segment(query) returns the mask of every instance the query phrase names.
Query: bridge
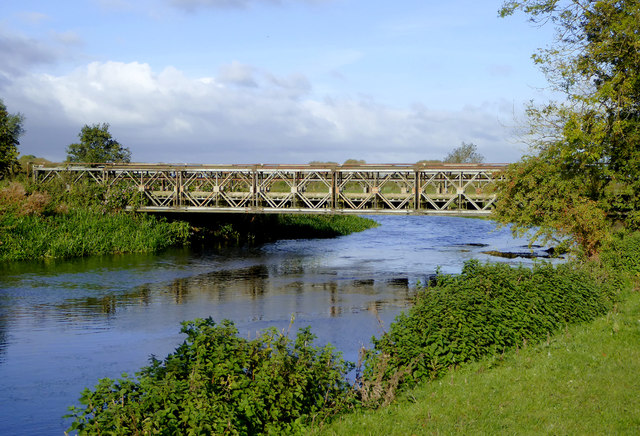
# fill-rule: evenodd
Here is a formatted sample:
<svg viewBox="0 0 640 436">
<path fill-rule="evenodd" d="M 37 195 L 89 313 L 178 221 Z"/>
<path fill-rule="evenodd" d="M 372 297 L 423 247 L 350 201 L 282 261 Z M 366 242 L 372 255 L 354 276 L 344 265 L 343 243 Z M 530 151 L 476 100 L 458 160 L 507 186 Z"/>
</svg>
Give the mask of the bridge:
<svg viewBox="0 0 640 436">
<path fill-rule="evenodd" d="M 398 214 L 489 215 L 496 199 L 494 186 L 506 164 L 374 164 L 352 165 L 323 164 L 295 165 L 213 165 L 121 163 L 115 164 L 87 164 L 65 163 L 33 166 L 33 177 L 36 184 L 63 183 L 69 188 L 74 184 L 95 183 L 109 189 L 127 193 L 131 199 L 126 208 L 149 212 L 265 213 L 350 214 Z"/>
</svg>

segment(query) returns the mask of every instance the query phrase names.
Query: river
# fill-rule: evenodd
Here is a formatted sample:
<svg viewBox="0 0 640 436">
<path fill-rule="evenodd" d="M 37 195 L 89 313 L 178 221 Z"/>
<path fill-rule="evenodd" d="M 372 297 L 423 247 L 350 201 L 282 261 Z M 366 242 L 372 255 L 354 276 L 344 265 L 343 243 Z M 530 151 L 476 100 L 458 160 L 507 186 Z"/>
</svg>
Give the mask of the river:
<svg viewBox="0 0 640 436">
<path fill-rule="evenodd" d="M 286 329 L 295 314 L 294 330 L 310 325 L 319 345 L 331 342 L 349 360 L 356 361 L 359 347 L 368 346 L 371 336 L 380 334 L 410 302 L 418 282 L 422 282 L 439 267 L 446 273 L 457 273 L 468 259 L 530 264 L 532 260 L 497 258 L 481 253 L 488 250 L 526 251 L 527 240 L 512 238 L 508 229 L 496 230 L 496 225 L 488 220 L 427 216 L 378 216 L 379 227 L 345 237 L 317 240 L 283 240 L 256 247 L 209 250 L 171 250 L 155 255 L 120 255 L 61 261 L 12 263 L 0 266 L 0 435 L 61 435 L 71 422 L 62 418 L 70 405 L 77 404 L 82 388 L 94 386 L 101 377 L 117 378 L 124 372 L 132 374 L 147 363 L 150 354 L 164 359 L 185 337 L 179 333 L 181 321 L 212 316 L 214 320 L 232 319 L 245 337 L 269 326 Z"/>
</svg>

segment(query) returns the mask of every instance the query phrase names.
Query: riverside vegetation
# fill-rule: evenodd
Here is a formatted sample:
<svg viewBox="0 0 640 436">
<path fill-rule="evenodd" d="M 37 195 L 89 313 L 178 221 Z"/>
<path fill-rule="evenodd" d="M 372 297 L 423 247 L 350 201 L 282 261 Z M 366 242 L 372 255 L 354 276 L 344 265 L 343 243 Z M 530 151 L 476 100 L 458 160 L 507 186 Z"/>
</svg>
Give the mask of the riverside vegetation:
<svg viewBox="0 0 640 436">
<path fill-rule="evenodd" d="M 356 434 L 372 433 L 371 421 L 389 426 L 387 407 L 399 392 L 405 404 L 420 395 L 420 404 L 411 407 L 429 411 L 433 405 L 423 392 L 440 385 L 443 376 L 460 372 L 471 378 L 467 368 L 491 368 L 498 371 L 510 363 L 513 352 L 557 340 L 556 335 L 609 313 L 625 301 L 640 281 L 640 234 L 618 234 L 603 250 L 599 260 L 573 261 L 557 267 L 543 263 L 531 269 L 467 262 L 461 275 L 439 275 L 435 282 L 420 291 L 412 308 L 396 320 L 382 337 L 374 340 L 373 349 L 364 352 L 353 383 L 346 378 L 355 363 L 347 362 L 329 346 L 314 348 L 312 332 L 303 328 L 293 340 L 287 332 L 268 329 L 253 340 L 241 339 L 230 321 L 196 320 L 183 324 L 184 343 L 162 361 L 154 359 L 134 377 L 124 376 L 120 380 L 103 379 L 95 388 L 83 391 L 80 406 L 72 407 L 70 416 L 74 419 L 70 430 L 85 434 L 219 434 L 294 434 L 320 430 L 341 434 L 354 425 Z M 640 425 L 640 418 L 635 408 L 626 419 L 631 424 Z M 630 326 L 632 336 L 638 334 L 637 319 Z M 560 419 L 557 428 L 572 428 Z M 442 426 L 440 430 L 450 432 L 456 428 Z M 609 404 L 605 407 L 625 407 L 621 404 Z M 552 385 L 546 393 L 551 396 Z"/>
<path fill-rule="evenodd" d="M 171 246 L 255 243 L 285 237 L 292 238 L 333 237 L 363 230 L 377 225 L 374 221 L 357 216 L 223 216 L 201 221 L 183 216 L 176 218 L 133 213 L 124 210 L 124 206 L 130 202 L 137 193 L 125 190 L 108 189 L 90 183 L 75 184 L 68 188 L 62 183 L 39 186 L 25 180 L 3 181 L 0 185 L 0 261 L 48 259 L 132 252 L 157 252 Z"/>
</svg>

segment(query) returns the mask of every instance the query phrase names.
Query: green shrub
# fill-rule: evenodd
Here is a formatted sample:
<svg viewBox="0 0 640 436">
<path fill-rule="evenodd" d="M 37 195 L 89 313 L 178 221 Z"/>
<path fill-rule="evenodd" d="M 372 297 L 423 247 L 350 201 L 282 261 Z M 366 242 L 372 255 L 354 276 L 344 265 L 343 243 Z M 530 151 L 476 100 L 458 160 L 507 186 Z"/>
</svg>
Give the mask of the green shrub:
<svg viewBox="0 0 640 436">
<path fill-rule="evenodd" d="M 615 286 L 599 280 L 574 264 L 555 267 L 549 264 L 539 264 L 530 269 L 523 267 L 513 268 L 505 264 L 492 264 L 482 265 L 477 261 L 468 261 L 461 274 L 454 276 L 439 276 L 436 285 L 420 292 L 414 307 L 397 317 L 388 332 L 378 339 L 373 339 L 374 347 L 367 356 L 363 380 L 363 401 L 375 404 L 388 401 L 374 390 L 387 393 L 399 384 L 412 385 L 421 380 L 438 378 L 449 369 L 487 355 L 499 354 L 511 348 L 538 341 L 567 324 L 594 319 L 611 308 L 616 294 Z"/>
<path fill-rule="evenodd" d="M 601 252 L 600 257 L 606 269 L 629 274 L 636 276 L 640 276 L 640 232 L 627 233 L 626 231 L 615 235 L 610 242 L 606 244 Z"/>
<path fill-rule="evenodd" d="M 72 407 L 70 417 L 76 418 L 69 430 L 78 430 L 80 434 L 244 434 L 248 435 L 294 433 L 302 431 L 304 425 L 318 422 L 350 405 L 355 397 L 344 375 L 354 366 L 346 362 L 328 346 L 317 348 L 312 345 L 314 338 L 308 328 L 300 330 L 295 341 L 273 329 L 266 330 L 254 340 L 242 339 L 231 321 L 225 321 L 217 325 L 210 319 L 183 323 L 182 332 L 188 335 L 186 341 L 163 361 L 152 357 L 150 366 L 143 368 L 134 379 L 124 376 L 119 380 L 102 379 L 93 391 L 85 389 L 80 400 L 84 407 Z"/>
</svg>

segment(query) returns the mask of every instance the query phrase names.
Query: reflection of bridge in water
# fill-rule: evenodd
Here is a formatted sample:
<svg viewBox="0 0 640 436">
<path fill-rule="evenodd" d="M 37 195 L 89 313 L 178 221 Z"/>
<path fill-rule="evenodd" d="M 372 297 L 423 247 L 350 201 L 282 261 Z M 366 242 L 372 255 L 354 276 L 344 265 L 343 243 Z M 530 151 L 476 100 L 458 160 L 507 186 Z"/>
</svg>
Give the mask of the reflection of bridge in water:
<svg viewBox="0 0 640 436">
<path fill-rule="evenodd" d="M 208 165 L 130 164 L 57 164 L 34 166 L 34 180 L 39 183 L 64 183 L 68 186 L 81 183 L 96 183 L 111 189 L 135 192 L 128 207 L 141 211 L 178 212 L 266 213 L 361 214 L 442 214 L 489 215 L 496 199 L 493 188 L 504 164 L 463 164 L 411 165 L 389 164 L 339 165 Z"/>
</svg>

